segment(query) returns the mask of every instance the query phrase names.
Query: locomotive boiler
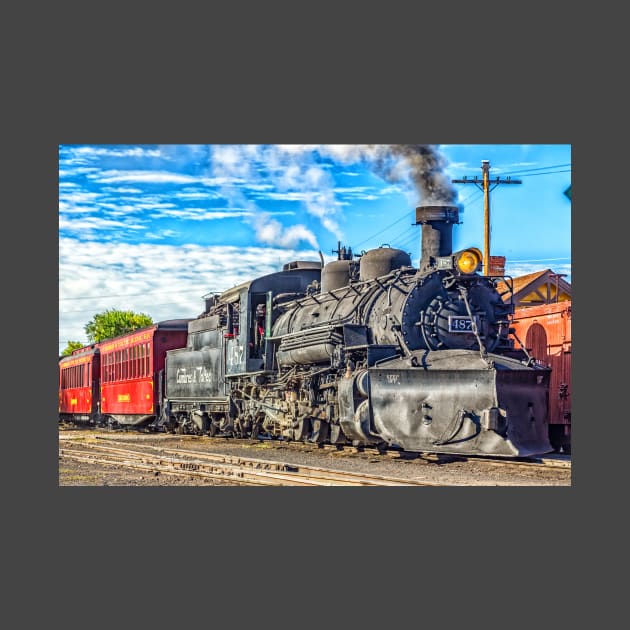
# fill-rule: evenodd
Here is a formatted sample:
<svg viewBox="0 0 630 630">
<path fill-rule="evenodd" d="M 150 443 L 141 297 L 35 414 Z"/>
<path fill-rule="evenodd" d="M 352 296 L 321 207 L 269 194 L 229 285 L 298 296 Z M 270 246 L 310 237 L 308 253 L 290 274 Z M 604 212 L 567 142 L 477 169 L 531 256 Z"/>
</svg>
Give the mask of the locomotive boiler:
<svg viewBox="0 0 630 630">
<path fill-rule="evenodd" d="M 549 370 L 538 366 L 514 346 L 509 334 L 513 307 L 502 300 L 496 288 L 497 278 L 480 275 L 481 255 L 475 248 L 452 252 L 452 227 L 459 222 L 459 208 L 450 204 L 417 207 L 416 222 L 422 229 L 422 248 L 419 268 L 413 267 L 407 252 L 384 246 L 356 256 L 340 246 L 338 260 L 328 263 L 297 261 L 286 264 L 283 270 L 239 285 L 219 295 L 207 296 L 205 312 L 188 324 L 187 347 L 166 352 L 164 405 L 158 424 L 169 429 L 251 437 L 264 436 L 338 444 L 394 446 L 408 451 L 492 455 L 508 457 L 541 454 L 552 450 L 547 434 Z"/>
</svg>

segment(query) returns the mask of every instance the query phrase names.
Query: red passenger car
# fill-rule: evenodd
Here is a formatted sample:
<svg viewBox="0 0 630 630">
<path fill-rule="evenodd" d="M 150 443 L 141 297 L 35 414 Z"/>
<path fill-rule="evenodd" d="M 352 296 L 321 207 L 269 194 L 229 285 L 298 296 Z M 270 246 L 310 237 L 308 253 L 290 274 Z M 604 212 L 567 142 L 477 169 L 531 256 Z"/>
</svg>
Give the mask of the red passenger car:
<svg viewBox="0 0 630 630">
<path fill-rule="evenodd" d="M 100 407 L 101 421 L 113 424 L 142 425 L 153 421 L 160 412 L 161 395 L 163 391 L 162 377 L 167 350 L 186 346 L 188 318 L 164 321 L 142 329 L 99 343 L 101 373 L 100 392 Z"/>
<path fill-rule="evenodd" d="M 98 413 L 99 353 L 98 349 L 93 345 L 76 350 L 70 355 L 59 360 L 59 419 L 63 421 L 95 422 Z"/>
<path fill-rule="evenodd" d="M 552 369 L 550 385 L 549 412 L 549 433 L 550 441 L 555 450 L 562 450 L 569 454 L 571 445 L 571 300 L 561 302 L 528 307 L 515 308 L 513 327 L 518 338 L 536 361 Z"/>
</svg>

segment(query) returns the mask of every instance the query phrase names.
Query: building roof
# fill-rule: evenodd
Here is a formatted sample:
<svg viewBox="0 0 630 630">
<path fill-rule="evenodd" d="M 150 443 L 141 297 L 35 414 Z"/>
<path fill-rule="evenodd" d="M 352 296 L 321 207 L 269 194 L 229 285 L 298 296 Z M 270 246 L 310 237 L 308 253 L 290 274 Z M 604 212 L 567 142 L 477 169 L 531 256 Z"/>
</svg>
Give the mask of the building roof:
<svg viewBox="0 0 630 630">
<path fill-rule="evenodd" d="M 534 306 L 571 300 L 571 285 L 549 268 L 536 272 L 513 278 L 511 288 L 506 282 L 500 281 L 496 284 L 504 302 L 508 302 L 512 299 L 516 307 Z"/>
</svg>

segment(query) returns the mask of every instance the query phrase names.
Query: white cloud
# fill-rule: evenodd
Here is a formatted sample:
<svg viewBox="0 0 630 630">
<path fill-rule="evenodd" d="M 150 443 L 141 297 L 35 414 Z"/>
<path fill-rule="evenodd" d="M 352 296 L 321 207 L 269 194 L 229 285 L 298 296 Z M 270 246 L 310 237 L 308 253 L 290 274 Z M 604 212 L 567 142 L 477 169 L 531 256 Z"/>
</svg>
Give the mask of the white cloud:
<svg viewBox="0 0 630 630">
<path fill-rule="evenodd" d="M 188 200 L 203 199 L 207 199 L 219 196 L 211 191 L 190 190 L 192 191 L 182 190 L 184 191 L 176 191 L 170 194 L 174 197 L 180 199 Z"/>
<path fill-rule="evenodd" d="M 158 233 L 154 232 L 145 232 L 144 237 L 150 240 L 160 240 L 172 238 L 177 236 L 181 233 L 175 230 L 171 230 L 165 229 L 167 230 L 162 230 Z"/>
<path fill-rule="evenodd" d="M 193 176 L 163 171 L 145 171 L 139 170 L 125 171 L 110 170 L 100 172 L 96 175 L 91 175 L 91 178 L 100 183 L 130 182 L 163 184 L 168 183 L 176 184 L 197 183 L 200 179 Z"/>
<path fill-rule="evenodd" d="M 87 214 L 94 213 L 98 211 L 98 207 L 94 206 L 69 205 L 64 201 L 59 201 L 59 215 L 68 214 Z"/>
<path fill-rule="evenodd" d="M 104 193 L 122 194 L 141 194 L 145 191 L 139 188 L 119 187 L 106 187 L 101 188 Z"/>
<path fill-rule="evenodd" d="M 181 246 L 87 242 L 70 238 L 61 238 L 59 246 L 59 352 L 63 351 L 69 340 L 87 341 L 83 327 L 95 314 L 113 308 L 149 314 L 154 321 L 177 318 L 196 317 L 204 308 L 202 296 L 210 292 L 220 292 L 254 278 L 281 270 L 283 265 L 293 260 L 320 260 L 317 250 L 280 249 L 269 247 L 248 247 L 218 246 L 206 247 L 191 245 Z M 286 242 L 296 240 L 289 235 Z"/>
<path fill-rule="evenodd" d="M 263 213 L 257 215 L 253 222 L 256 230 L 256 236 L 260 242 L 272 245 L 278 245 L 282 247 L 293 248 L 302 241 L 309 243 L 315 248 L 318 248 L 317 240 L 314 234 L 307 228 L 301 224 L 284 227 L 280 222 L 269 217 L 269 215 Z"/>
<path fill-rule="evenodd" d="M 88 146 L 83 146 L 69 149 L 71 153 L 77 156 L 113 157 L 162 157 L 160 149 L 148 149 L 138 146 L 122 149 L 108 147 Z"/>
<path fill-rule="evenodd" d="M 572 267 L 571 263 L 562 262 L 551 259 L 541 259 L 540 261 L 526 262 L 521 262 L 517 261 L 511 262 L 508 257 L 506 261 L 506 274 L 515 278 L 537 272 L 547 269 L 551 269 L 554 273 L 566 274 L 565 281 L 571 284 L 571 273 Z"/>
<path fill-rule="evenodd" d="M 102 196 L 100 193 L 83 191 L 74 191 L 72 192 L 63 192 L 60 198 L 60 206 L 62 202 L 65 205 L 90 203 L 95 201 Z"/>
<path fill-rule="evenodd" d="M 197 221 L 206 221 L 230 218 L 247 217 L 255 215 L 252 211 L 233 209 L 215 209 L 193 208 L 179 208 L 171 210 L 164 210 L 159 213 L 151 213 L 151 218 L 162 218 L 166 217 Z"/>
<path fill-rule="evenodd" d="M 213 172 L 220 177 L 235 178 L 250 181 L 254 180 L 257 176 L 256 172 L 251 162 L 256 159 L 258 152 L 256 146 L 222 145 L 216 145 L 212 147 L 212 158 Z"/>
<path fill-rule="evenodd" d="M 62 215 L 59 218 L 59 229 L 74 234 L 80 234 L 85 238 L 89 237 L 90 233 L 95 236 L 104 231 L 113 231 L 117 232 L 122 229 L 131 230 L 138 230 L 143 229 L 142 223 L 133 223 L 130 221 L 119 221 L 107 218 L 95 217 L 69 218 Z"/>
<path fill-rule="evenodd" d="M 67 165 L 71 168 L 60 168 L 58 172 L 60 179 L 67 177 L 73 177 L 79 175 L 89 175 L 99 171 L 100 169 L 96 167 L 77 167 L 72 164 Z M 60 160 L 60 167 L 62 163 Z"/>
</svg>

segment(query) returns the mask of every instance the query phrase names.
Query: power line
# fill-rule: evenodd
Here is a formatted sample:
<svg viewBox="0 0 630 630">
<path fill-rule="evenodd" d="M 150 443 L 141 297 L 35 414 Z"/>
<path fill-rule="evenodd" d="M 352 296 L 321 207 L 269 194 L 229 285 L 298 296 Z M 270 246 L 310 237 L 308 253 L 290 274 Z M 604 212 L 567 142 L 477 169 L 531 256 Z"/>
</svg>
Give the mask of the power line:
<svg viewBox="0 0 630 630">
<path fill-rule="evenodd" d="M 561 257 L 557 258 L 534 259 L 510 259 L 510 262 L 515 263 L 543 262 L 558 261 L 567 260 L 571 261 L 571 257 Z"/>
<path fill-rule="evenodd" d="M 530 177 L 540 175 L 545 175 L 557 173 L 570 173 L 572 169 L 567 169 L 569 170 L 552 171 L 543 173 L 532 173 L 528 175 L 524 176 L 526 177 Z"/>
<path fill-rule="evenodd" d="M 148 290 L 143 293 L 137 294 L 126 294 L 93 296 L 79 297 L 59 298 L 60 301 L 65 300 L 101 299 L 110 298 L 117 298 L 134 297 L 145 296 L 149 293 L 156 292 L 154 291 Z M 169 290 L 168 293 L 192 293 L 193 290 L 183 289 L 178 291 Z M 215 292 L 219 293 L 223 291 L 209 289 L 211 290 L 205 290 L 204 288 L 205 294 Z"/>
<path fill-rule="evenodd" d="M 405 214 L 395 221 L 387 226 L 381 229 L 376 233 L 368 237 L 360 242 L 355 244 L 355 250 L 361 245 L 382 234 L 383 232 L 392 227 L 404 219 L 404 218 L 409 217 L 410 211 L 407 211 Z"/>
<path fill-rule="evenodd" d="M 64 315 L 76 313 L 84 313 L 101 312 L 105 307 L 92 307 L 94 308 L 87 309 L 73 310 L 71 311 L 65 310 L 59 312 L 64 314 Z M 139 306 L 133 306 L 134 309 L 142 308 L 144 310 L 151 310 L 157 307 L 160 307 L 174 305 L 180 305 L 182 302 L 170 302 L 164 303 L 152 304 L 146 308 Z"/>
<path fill-rule="evenodd" d="M 467 202 L 477 195 L 479 195 L 480 191 L 478 190 L 474 190 L 471 194 L 466 197 L 459 202 L 461 206 Z M 483 194 L 480 194 L 482 195 L 472 201 L 470 201 L 470 204 L 475 203 L 480 199 L 482 198 Z"/>
<path fill-rule="evenodd" d="M 566 164 L 564 164 L 535 168 L 518 170 L 510 173 L 506 173 L 503 175 L 512 175 L 530 172 L 558 168 L 562 168 L 567 166 L 571 166 L 571 162 Z"/>
</svg>

